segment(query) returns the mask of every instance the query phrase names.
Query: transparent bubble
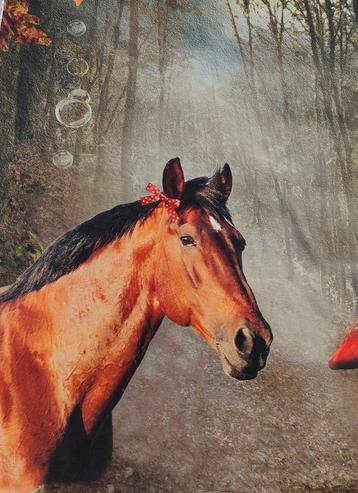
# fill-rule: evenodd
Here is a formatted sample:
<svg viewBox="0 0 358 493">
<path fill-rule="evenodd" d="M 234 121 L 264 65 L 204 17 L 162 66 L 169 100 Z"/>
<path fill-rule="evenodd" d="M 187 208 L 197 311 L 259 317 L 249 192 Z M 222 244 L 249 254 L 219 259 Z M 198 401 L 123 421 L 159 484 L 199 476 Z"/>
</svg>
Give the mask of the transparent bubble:
<svg viewBox="0 0 358 493">
<path fill-rule="evenodd" d="M 53 163 L 56 167 L 61 168 L 67 168 L 71 166 L 72 166 L 73 162 L 74 159 L 72 154 L 68 151 L 64 150 L 56 152 L 53 156 Z"/>
<path fill-rule="evenodd" d="M 85 75 L 88 71 L 89 70 L 89 66 L 86 60 L 82 58 L 73 58 L 67 62 L 67 69 L 68 73 L 74 76 L 81 76 Z"/>
<path fill-rule="evenodd" d="M 81 101 L 89 103 L 90 101 L 90 97 L 89 93 L 85 90 L 80 88 L 76 88 L 69 92 L 68 97 L 69 99 Z"/>
<path fill-rule="evenodd" d="M 69 128 L 77 128 L 81 127 L 85 125 L 90 121 L 92 114 L 91 106 L 85 101 L 81 101 L 77 99 L 73 99 L 65 98 L 58 102 L 55 109 L 55 114 L 58 121 L 63 125 Z"/>
<path fill-rule="evenodd" d="M 67 26 L 67 32 L 71 35 L 75 37 L 79 37 L 83 35 L 86 31 L 86 27 L 85 23 L 81 20 L 72 20 Z"/>
</svg>

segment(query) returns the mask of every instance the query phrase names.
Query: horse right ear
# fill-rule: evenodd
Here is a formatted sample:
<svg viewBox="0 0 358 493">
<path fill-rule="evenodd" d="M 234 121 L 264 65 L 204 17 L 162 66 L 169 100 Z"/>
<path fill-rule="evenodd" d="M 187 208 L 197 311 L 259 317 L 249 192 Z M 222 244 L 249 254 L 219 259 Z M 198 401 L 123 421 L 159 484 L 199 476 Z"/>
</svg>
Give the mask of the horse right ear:
<svg viewBox="0 0 358 493">
<path fill-rule="evenodd" d="M 181 165 L 180 160 L 177 156 L 176 158 L 170 160 L 166 165 L 163 172 L 163 180 L 162 178 L 163 186 L 163 191 L 165 195 L 171 198 L 179 199 L 184 189 L 184 174 Z"/>
</svg>

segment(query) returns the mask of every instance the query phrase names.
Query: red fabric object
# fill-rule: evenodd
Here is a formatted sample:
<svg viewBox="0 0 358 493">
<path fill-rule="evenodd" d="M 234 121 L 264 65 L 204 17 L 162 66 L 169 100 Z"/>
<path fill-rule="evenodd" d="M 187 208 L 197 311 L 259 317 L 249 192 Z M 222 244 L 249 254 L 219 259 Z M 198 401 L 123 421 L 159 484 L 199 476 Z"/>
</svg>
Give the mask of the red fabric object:
<svg viewBox="0 0 358 493">
<path fill-rule="evenodd" d="M 178 213 L 177 215 L 176 210 L 180 205 L 180 200 L 168 197 L 160 191 L 161 190 L 150 182 L 145 189 L 153 194 L 150 196 L 145 196 L 140 199 L 142 205 L 144 205 L 155 202 L 162 201 L 164 204 L 172 221 L 177 222 L 179 218 Z"/>
<path fill-rule="evenodd" d="M 328 364 L 330 368 L 334 370 L 341 369 L 349 369 L 358 368 L 358 321 L 353 324 L 353 325 L 348 331 L 345 337 L 340 345 L 330 358 Z"/>
</svg>

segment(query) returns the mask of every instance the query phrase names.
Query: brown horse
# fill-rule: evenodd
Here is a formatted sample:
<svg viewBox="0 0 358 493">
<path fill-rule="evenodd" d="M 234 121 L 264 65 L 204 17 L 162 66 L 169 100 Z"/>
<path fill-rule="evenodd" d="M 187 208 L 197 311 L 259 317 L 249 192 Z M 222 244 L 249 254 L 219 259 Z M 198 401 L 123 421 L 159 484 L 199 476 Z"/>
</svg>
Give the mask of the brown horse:
<svg viewBox="0 0 358 493">
<path fill-rule="evenodd" d="M 40 258 L 0 295 L 0 493 L 27 493 L 58 473 L 65 454 L 75 461 L 77 468 L 86 467 L 87 454 L 103 422 L 110 428 L 110 414 L 140 362 L 164 316 L 182 326 L 192 326 L 219 355 L 225 372 L 236 379 L 252 379 L 264 367 L 272 339 L 271 329 L 262 316 L 242 270 L 242 251 L 246 243 L 232 222 L 226 203 L 232 187 L 231 171 L 227 164 L 211 178 L 198 178 L 185 182 L 180 162 L 177 157 L 166 165 L 163 175 L 163 194 L 154 201 L 134 202 L 100 214 L 63 235 L 49 247 Z M 170 204 L 168 198 L 177 199 L 177 205 Z M 108 432 L 107 442 L 112 441 Z"/>
</svg>

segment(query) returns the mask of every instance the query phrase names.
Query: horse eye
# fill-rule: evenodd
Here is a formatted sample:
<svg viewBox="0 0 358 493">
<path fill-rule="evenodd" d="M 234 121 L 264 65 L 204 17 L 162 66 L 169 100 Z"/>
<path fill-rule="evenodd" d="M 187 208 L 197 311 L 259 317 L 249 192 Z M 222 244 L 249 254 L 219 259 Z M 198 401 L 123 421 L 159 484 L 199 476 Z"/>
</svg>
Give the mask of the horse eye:
<svg viewBox="0 0 358 493">
<path fill-rule="evenodd" d="M 187 235 L 180 237 L 181 241 L 184 246 L 196 246 L 196 244 L 194 240 L 191 236 Z"/>
</svg>

